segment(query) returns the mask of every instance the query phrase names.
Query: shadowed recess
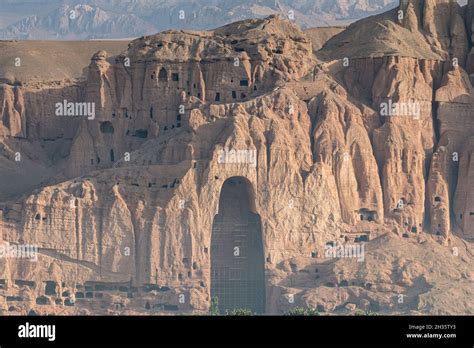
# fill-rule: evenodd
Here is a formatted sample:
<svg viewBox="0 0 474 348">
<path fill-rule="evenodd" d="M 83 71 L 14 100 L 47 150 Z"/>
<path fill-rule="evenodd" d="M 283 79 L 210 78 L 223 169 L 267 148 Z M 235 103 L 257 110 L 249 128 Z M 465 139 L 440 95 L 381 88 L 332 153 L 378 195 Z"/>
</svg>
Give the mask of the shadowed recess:
<svg viewBox="0 0 474 348">
<path fill-rule="evenodd" d="M 232 177 L 225 181 L 221 190 L 218 214 L 214 217 L 211 246 L 211 297 L 218 297 L 219 309 L 224 314 L 226 310 L 237 309 L 249 309 L 256 313 L 263 313 L 265 309 L 265 282 L 264 259 L 261 224 L 260 216 L 255 211 L 255 196 L 251 184 L 245 177 Z"/>
</svg>

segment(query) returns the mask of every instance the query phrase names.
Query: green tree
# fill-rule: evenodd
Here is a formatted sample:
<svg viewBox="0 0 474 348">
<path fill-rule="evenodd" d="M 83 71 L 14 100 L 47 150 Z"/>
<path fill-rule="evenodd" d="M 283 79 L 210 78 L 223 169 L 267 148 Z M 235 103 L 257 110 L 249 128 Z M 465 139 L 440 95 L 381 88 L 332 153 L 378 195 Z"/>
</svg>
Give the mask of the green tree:
<svg viewBox="0 0 474 348">
<path fill-rule="evenodd" d="M 316 309 L 308 307 L 296 307 L 286 312 L 284 315 L 291 316 L 316 316 L 320 315 L 318 311 Z"/>
<path fill-rule="evenodd" d="M 219 297 L 215 296 L 211 299 L 211 304 L 209 312 L 210 315 L 220 315 L 219 307 L 219 303 L 218 298 Z"/>
</svg>

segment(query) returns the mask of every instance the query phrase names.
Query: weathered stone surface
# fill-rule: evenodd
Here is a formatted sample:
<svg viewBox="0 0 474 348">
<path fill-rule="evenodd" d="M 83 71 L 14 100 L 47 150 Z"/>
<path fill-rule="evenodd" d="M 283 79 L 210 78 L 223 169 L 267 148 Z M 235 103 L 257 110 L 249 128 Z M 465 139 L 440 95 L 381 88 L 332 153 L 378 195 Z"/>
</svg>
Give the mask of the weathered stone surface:
<svg viewBox="0 0 474 348">
<path fill-rule="evenodd" d="M 461 228 L 465 237 L 472 239 L 474 232 L 473 224 L 474 216 L 474 209 L 472 197 L 473 174 L 474 170 L 472 162 L 474 140 L 471 135 L 465 142 L 460 154 L 460 158 L 458 180 L 454 202 L 454 210 L 456 221 Z"/>
<path fill-rule="evenodd" d="M 244 178 L 249 192 L 250 211 L 260 217 L 267 290 L 265 311 L 279 314 L 297 306 L 310 306 L 320 311 L 341 313 L 355 308 L 386 313 L 472 313 L 472 183 L 474 170 L 469 159 L 473 156 L 473 92 L 465 61 L 460 59 L 458 66 L 446 57 L 464 52 L 469 43 L 455 24 L 461 9 L 449 2 L 435 6 L 430 1 L 421 7 L 411 2 L 401 2 L 409 15 L 399 24 L 391 12 L 354 24 L 334 37 L 314 56 L 309 38 L 291 22 L 273 16 L 263 20 L 242 21 L 209 32 L 167 32 L 132 40 L 127 50 L 116 56 L 101 50 L 92 56 L 85 81 L 1 86 L 2 108 L 0 108 L 1 176 L 13 184 L 0 186 L 1 240 L 40 247 L 37 263 L 14 258 L 0 259 L 0 280 L 4 279 L 7 296 L 21 296 L 18 312 L 34 308 L 46 313 L 172 313 L 177 311 L 208 311 L 211 299 L 211 240 L 216 215 L 227 209 L 219 198 L 227 179 Z M 355 30 L 356 45 L 381 17 L 394 30 L 382 30 L 381 38 L 411 31 L 410 39 L 419 40 L 419 47 L 408 46 L 387 53 L 388 42 L 375 46 L 365 41 L 364 51 L 356 50 L 344 39 Z M 95 103 L 95 118 L 55 116 L 55 104 L 67 100 Z M 364 245 L 363 261 L 326 255 L 328 245 Z M 401 108 L 396 113 L 384 114 L 386 104 L 416 105 L 405 114 Z M 60 295 L 47 294 L 42 282 L 54 282 Z M 222 156 L 229 148 L 253 155 L 239 160 L 235 152 L 224 158 Z M 455 306 L 449 304 L 448 295 L 464 292 Z M 392 298 L 404 293 L 408 299 L 401 307 Z M 100 308 L 95 296 L 102 296 L 111 307 Z M 39 168 L 35 179 L 24 173 L 35 165 Z M 452 292 L 447 286 L 455 282 L 461 290 Z M 23 156 L 18 164 L 13 157 L 18 150 Z M 345 65 L 344 53 L 351 57 Z M 34 285 L 14 281 L 34 281 Z M 452 22 L 438 16 L 451 16 Z"/>
</svg>

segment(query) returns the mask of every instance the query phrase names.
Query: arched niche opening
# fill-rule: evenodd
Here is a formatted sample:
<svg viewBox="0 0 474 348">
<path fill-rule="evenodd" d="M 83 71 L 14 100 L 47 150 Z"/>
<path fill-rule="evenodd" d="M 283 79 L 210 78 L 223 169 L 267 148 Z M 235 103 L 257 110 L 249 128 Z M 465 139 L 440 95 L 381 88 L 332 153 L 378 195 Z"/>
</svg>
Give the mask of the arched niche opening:
<svg viewBox="0 0 474 348">
<path fill-rule="evenodd" d="M 237 309 L 249 309 L 258 314 L 265 313 L 265 271 L 261 221 L 255 206 L 255 195 L 251 183 L 245 177 L 231 177 L 225 181 L 221 189 L 218 214 L 214 217 L 211 240 L 211 297 L 218 300 L 219 311 L 224 314 L 226 310 Z"/>
<path fill-rule="evenodd" d="M 161 81 L 167 81 L 168 79 L 168 74 L 166 69 L 165 68 L 161 68 L 160 72 L 159 70 L 158 80 Z"/>
</svg>

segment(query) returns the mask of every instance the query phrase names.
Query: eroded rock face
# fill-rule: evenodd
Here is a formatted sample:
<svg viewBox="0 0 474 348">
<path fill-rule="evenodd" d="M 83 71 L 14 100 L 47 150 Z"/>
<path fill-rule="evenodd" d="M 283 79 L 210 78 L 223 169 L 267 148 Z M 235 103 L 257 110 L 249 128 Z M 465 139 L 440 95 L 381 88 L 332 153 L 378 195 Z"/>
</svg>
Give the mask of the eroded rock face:
<svg viewBox="0 0 474 348">
<path fill-rule="evenodd" d="M 97 119 L 102 123 L 100 127 L 85 121 L 72 145 L 68 174 L 72 176 L 79 175 L 95 168 L 105 168 L 126 152 L 135 151 L 147 138 L 155 138 L 158 134 L 185 126 L 185 114 L 197 104 L 202 102 L 229 103 L 247 99 L 253 95 L 258 95 L 274 87 L 277 83 L 302 77 L 311 66 L 313 59 L 311 53 L 311 43 L 298 28 L 286 21 L 276 18 L 235 23 L 208 33 L 185 33 L 172 31 L 142 38 L 132 42 L 127 50 L 111 64 L 106 60 L 106 51 L 94 56 L 90 65 L 86 89 L 86 99 L 98 106 Z M 169 158 L 168 162 L 178 162 L 186 158 L 186 149 L 176 148 L 174 158 Z M 90 148 L 93 154 L 91 158 L 81 158 L 85 146 Z"/>
<path fill-rule="evenodd" d="M 474 209 L 472 201 L 472 189 L 471 191 L 473 176 L 472 160 L 473 150 L 473 139 L 472 136 L 466 140 L 462 149 L 459 167 L 458 177 L 459 177 L 454 200 L 454 205 L 455 219 L 457 223 L 462 229 L 463 233 L 466 238 L 472 239 L 474 232 L 472 223 L 474 218 Z"/>
<path fill-rule="evenodd" d="M 364 126 L 362 112 L 358 107 L 347 100 L 347 95 L 339 95 L 329 90 L 325 90 L 317 97 L 310 101 L 309 106 L 315 121 L 315 126 L 313 132 L 313 150 L 316 162 L 320 162 L 329 166 L 335 179 L 343 222 L 354 225 L 360 220 L 360 211 L 365 210 L 373 212 L 374 220 L 383 221 L 384 217 L 381 186 L 378 177 L 378 167 L 372 149 L 368 133 Z"/>
<path fill-rule="evenodd" d="M 430 1 L 432 0 L 401 0 L 399 8 L 403 13 L 402 25 L 412 32 L 419 31 L 433 48 L 441 52 L 448 52 L 449 56 L 458 58 L 461 64 L 465 63 L 466 56 L 469 51 L 468 35 L 465 29 L 463 13 L 461 7 L 456 1 L 450 0 Z"/>
<path fill-rule="evenodd" d="M 474 28 L 474 1 L 470 0 L 468 1 L 466 17 L 466 25 L 469 35 L 470 33 L 471 38 L 471 42 L 473 42 Z M 471 84 L 474 83 L 474 79 L 473 75 L 474 71 L 474 52 L 472 48 L 472 46 L 467 59 L 466 69 L 469 74 L 470 74 L 471 78 Z"/>
<path fill-rule="evenodd" d="M 22 91 L 20 88 L 7 86 L 2 88 L 0 97 L 2 101 L 2 107 L 0 111 L 3 117 L 1 128 L 0 128 L 2 136 L 24 137 L 26 132 L 24 109 L 24 103 Z"/>
<path fill-rule="evenodd" d="M 125 312 L 132 313 L 149 311 L 207 311 L 210 305 L 210 262 L 214 218 L 227 208 L 218 204 L 224 183 L 233 178 L 244 178 L 251 193 L 246 199 L 260 220 L 266 274 L 266 313 L 281 313 L 291 308 L 290 295 L 297 303 L 336 312 L 346 301 L 357 307 L 385 312 L 429 312 L 439 295 L 428 291 L 441 280 L 429 271 L 431 262 L 447 269 L 457 269 L 451 280 L 461 282 L 467 290 L 472 281 L 468 243 L 472 237 L 472 89 L 465 60 L 458 64 L 440 58 L 452 49 L 466 52 L 467 39 L 458 45 L 453 32 L 430 14 L 444 9 L 427 2 L 423 7 L 410 2 L 400 4 L 409 14 L 402 30 L 419 30 L 433 51 L 426 57 L 368 54 L 367 56 L 347 60 L 327 56 L 329 60 L 316 62 L 310 41 L 300 29 L 279 17 L 239 22 L 209 32 L 175 32 L 174 30 L 132 41 L 125 53 L 109 57 L 104 50 L 93 55 L 86 80 L 43 90 L 27 87 L 2 86 L 3 108 L 1 108 L 2 177 L 13 178 L 16 168 L 13 155 L 19 150 L 18 137 L 26 143 L 20 150 L 24 158 L 18 165 L 26 166 L 29 162 L 45 168 L 40 181 L 31 183 L 24 195 L 0 185 L 0 192 L 5 198 L 1 206 L 2 241 L 39 246 L 38 261 L 0 259 L 4 290 L 23 299 L 20 309 L 43 307 L 44 312 L 67 313 Z M 354 244 L 375 238 L 367 243 L 367 264 L 338 259 L 327 262 L 327 244 Z M 56 103 L 64 101 L 94 104 L 94 117 L 56 117 Z M 407 292 L 416 299 L 402 308 L 392 306 L 388 295 Z M 453 258 L 445 244 L 462 248 L 463 263 Z M 436 307 L 437 313 L 459 313 L 466 308 Z M 450 15 L 456 17 L 461 10 L 447 1 Z M 104 297 L 111 307 L 101 309 L 95 299 Z M 337 35 L 329 41 L 337 46 L 347 33 Z M 399 265 L 404 271 L 398 280 L 394 265 Z M 438 265 L 436 255 L 442 254 L 446 262 Z M 118 292 L 132 294 L 126 300 Z M 438 52 L 440 59 L 433 59 L 432 52 Z M 44 298 L 56 305 L 43 305 Z"/>
<path fill-rule="evenodd" d="M 472 118 L 472 87 L 468 77 L 463 69 L 453 69 L 446 73 L 441 83 L 441 87 L 436 92 L 435 97 L 438 106 L 437 110 L 440 139 L 431 168 L 430 180 L 434 186 L 429 197 L 431 206 L 433 207 L 431 228 L 433 233 L 448 234 L 450 223 L 455 222 L 462 229 L 464 234 L 470 235 L 469 229 L 460 216 L 468 214 L 469 203 L 457 203 L 458 199 L 456 191 L 463 189 L 462 184 L 468 178 L 469 172 L 460 173 L 461 167 L 469 152 L 469 139 L 474 129 Z M 454 213 L 454 219 L 451 217 L 454 205 L 458 207 L 459 214 Z M 459 211 L 464 210 L 464 214 Z"/>
</svg>

